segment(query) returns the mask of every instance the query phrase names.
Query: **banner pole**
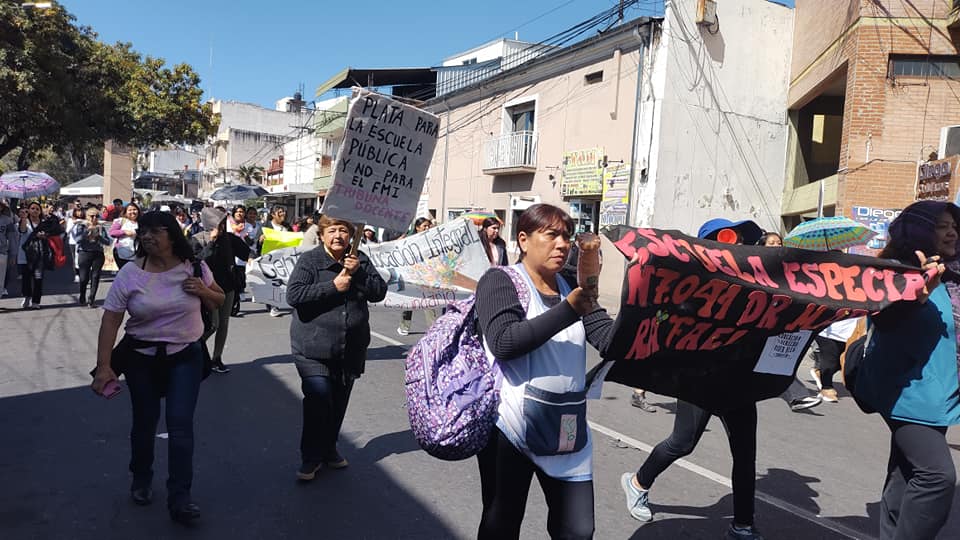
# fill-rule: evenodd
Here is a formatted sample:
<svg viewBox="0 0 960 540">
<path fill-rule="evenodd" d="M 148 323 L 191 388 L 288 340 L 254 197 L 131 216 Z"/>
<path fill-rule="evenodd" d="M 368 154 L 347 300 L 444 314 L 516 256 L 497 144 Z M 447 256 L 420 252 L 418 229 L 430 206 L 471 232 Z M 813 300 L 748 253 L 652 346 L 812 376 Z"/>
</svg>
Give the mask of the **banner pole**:
<svg viewBox="0 0 960 540">
<path fill-rule="evenodd" d="M 354 223 L 355 230 L 354 237 L 352 240 L 352 243 L 350 253 L 352 256 L 356 256 L 363 236 L 364 224 Z"/>
</svg>

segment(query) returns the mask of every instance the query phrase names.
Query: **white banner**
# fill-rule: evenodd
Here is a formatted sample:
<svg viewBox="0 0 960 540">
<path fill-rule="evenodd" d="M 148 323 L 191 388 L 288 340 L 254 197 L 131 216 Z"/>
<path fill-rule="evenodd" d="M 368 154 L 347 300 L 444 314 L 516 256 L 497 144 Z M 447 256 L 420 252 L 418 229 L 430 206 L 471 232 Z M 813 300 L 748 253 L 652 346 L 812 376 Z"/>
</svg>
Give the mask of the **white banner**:
<svg viewBox="0 0 960 540">
<path fill-rule="evenodd" d="M 398 231 L 407 229 L 416 216 L 417 206 L 437 141 L 439 130 L 439 118 L 423 110 L 401 103 L 383 95 L 360 90 L 357 98 L 352 101 L 349 108 L 344 140 L 339 150 L 333 184 L 324 201 L 321 212 L 328 216 Z"/>
<path fill-rule="evenodd" d="M 477 282 L 490 265 L 480 240 L 476 226 L 469 219 L 460 219 L 396 241 L 360 246 L 389 287 L 385 301 L 373 304 L 397 310 L 420 310 L 444 307 L 452 301 L 463 299 L 473 293 Z M 247 282 L 256 302 L 286 308 L 286 282 L 304 248 L 295 247 L 275 250 L 247 264 Z"/>
</svg>

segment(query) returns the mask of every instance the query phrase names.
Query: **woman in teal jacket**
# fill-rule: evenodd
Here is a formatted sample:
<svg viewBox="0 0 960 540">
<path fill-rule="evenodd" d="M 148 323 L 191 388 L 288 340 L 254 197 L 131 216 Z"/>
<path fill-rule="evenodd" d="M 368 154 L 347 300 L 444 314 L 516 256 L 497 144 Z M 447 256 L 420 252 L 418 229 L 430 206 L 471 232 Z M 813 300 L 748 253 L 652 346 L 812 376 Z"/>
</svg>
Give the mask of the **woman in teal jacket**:
<svg viewBox="0 0 960 540">
<path fill-rule="evenodd" d="M 945 437 L 948 426 L 960 424 L 960 376 L 958 370 L 957 326 L 960 321 L 960 276 L 957 272 L 960 208 L 948 202 L 921 201 L 910 205 L 889 225 L 890 243 L 879 256 L 938 270 L 938 274 L 930 279 L 919 302 L 898 304 L 870 318 L 870 335 L 864 361 L 856 380 L 856 393 L 859 399 L 881 414 L 891 431 L 891 446 L 887 476 L 881 500 L 880 539 L 934 539 L 949 517 L 956 481 L 955 469 Z"/>
</svg>

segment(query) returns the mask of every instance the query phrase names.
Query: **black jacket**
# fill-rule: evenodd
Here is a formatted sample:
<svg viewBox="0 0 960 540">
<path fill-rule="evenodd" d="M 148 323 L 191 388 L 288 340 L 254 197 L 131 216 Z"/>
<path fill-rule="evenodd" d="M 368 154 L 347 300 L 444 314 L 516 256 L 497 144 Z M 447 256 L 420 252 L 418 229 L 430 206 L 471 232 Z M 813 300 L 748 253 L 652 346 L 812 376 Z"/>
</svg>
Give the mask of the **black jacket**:
<svg viewBox="0 0 960 540">
<path fill-rule="evenodd" d="M 342 265 L 333 259 L 322 245 L 301 254 L 287 283 L 287 303 L 295 309 L 290 329 L 291 347 L 299 371 L 303 376 L 318 375 L 345 375 L 357 377 L 363 373 L 367 348 L 370 342 L 369 312 L 367 303 L 384 300 L 387 289 L 386 284 L 364 253 L 359 253 L 360 266 L 353 275 L 350 288 L 342 293 L 336 290 L 333 280 L 342 271 Z"/>
<path fill-rule="evenodd" d="M 245 260 L 250 256 L 250 249 L 244 241 L 235 235 L 228 233 L 219 234 L 215 242 L 209 242 L 209 232 L 204 232 L 191 237 L 194 253 L 205 261 L 211 270 L 215 281 L 225 293 L 236 290 L 238 285 L 234 271 L 236 266 L 235 257 Z"/>
</svg>

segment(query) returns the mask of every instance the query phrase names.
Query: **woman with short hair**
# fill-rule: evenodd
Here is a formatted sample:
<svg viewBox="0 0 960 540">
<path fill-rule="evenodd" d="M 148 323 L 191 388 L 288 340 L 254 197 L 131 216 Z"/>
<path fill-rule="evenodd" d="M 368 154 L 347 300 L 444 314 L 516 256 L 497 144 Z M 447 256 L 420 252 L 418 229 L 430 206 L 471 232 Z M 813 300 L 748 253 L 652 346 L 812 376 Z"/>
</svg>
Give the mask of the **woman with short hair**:
<svg viewBox="0 0 960 540">
<path fill-rule="evenodd" d="M 90 207 L 86 211 L 86 221 L 75 224 L 71 235 L 77 247 L 77 256 L 80 288 L 78 302 L 81 306 L 86 305 L 91 308 L 96 308 L 96 301 L 101 273 L 105 258 L 104 247 L 111 244 L 108 228 L 100 222 L 98 209 Z M 88 284 L 90 288 L 89 297 L 87 293 Z"/>
<path fill-rule="evenodd" d="M 39 309 L 42 297 L 44 275 L 46 271 L 53 269 L 53 254 L 49 244 L 49 238 L 62 234 L 63 230 L 58 217 L 52 214 L 43 217 L 41 205 L 35 201 L 31 201 L 28 205 L 26 214 L 21 217 L 18 230 L 20 235 L 20 250 L 17 261 L 22 282 L 21 287 L 24 298 L 21 307 L 25 309 Z"/>
</svg>

